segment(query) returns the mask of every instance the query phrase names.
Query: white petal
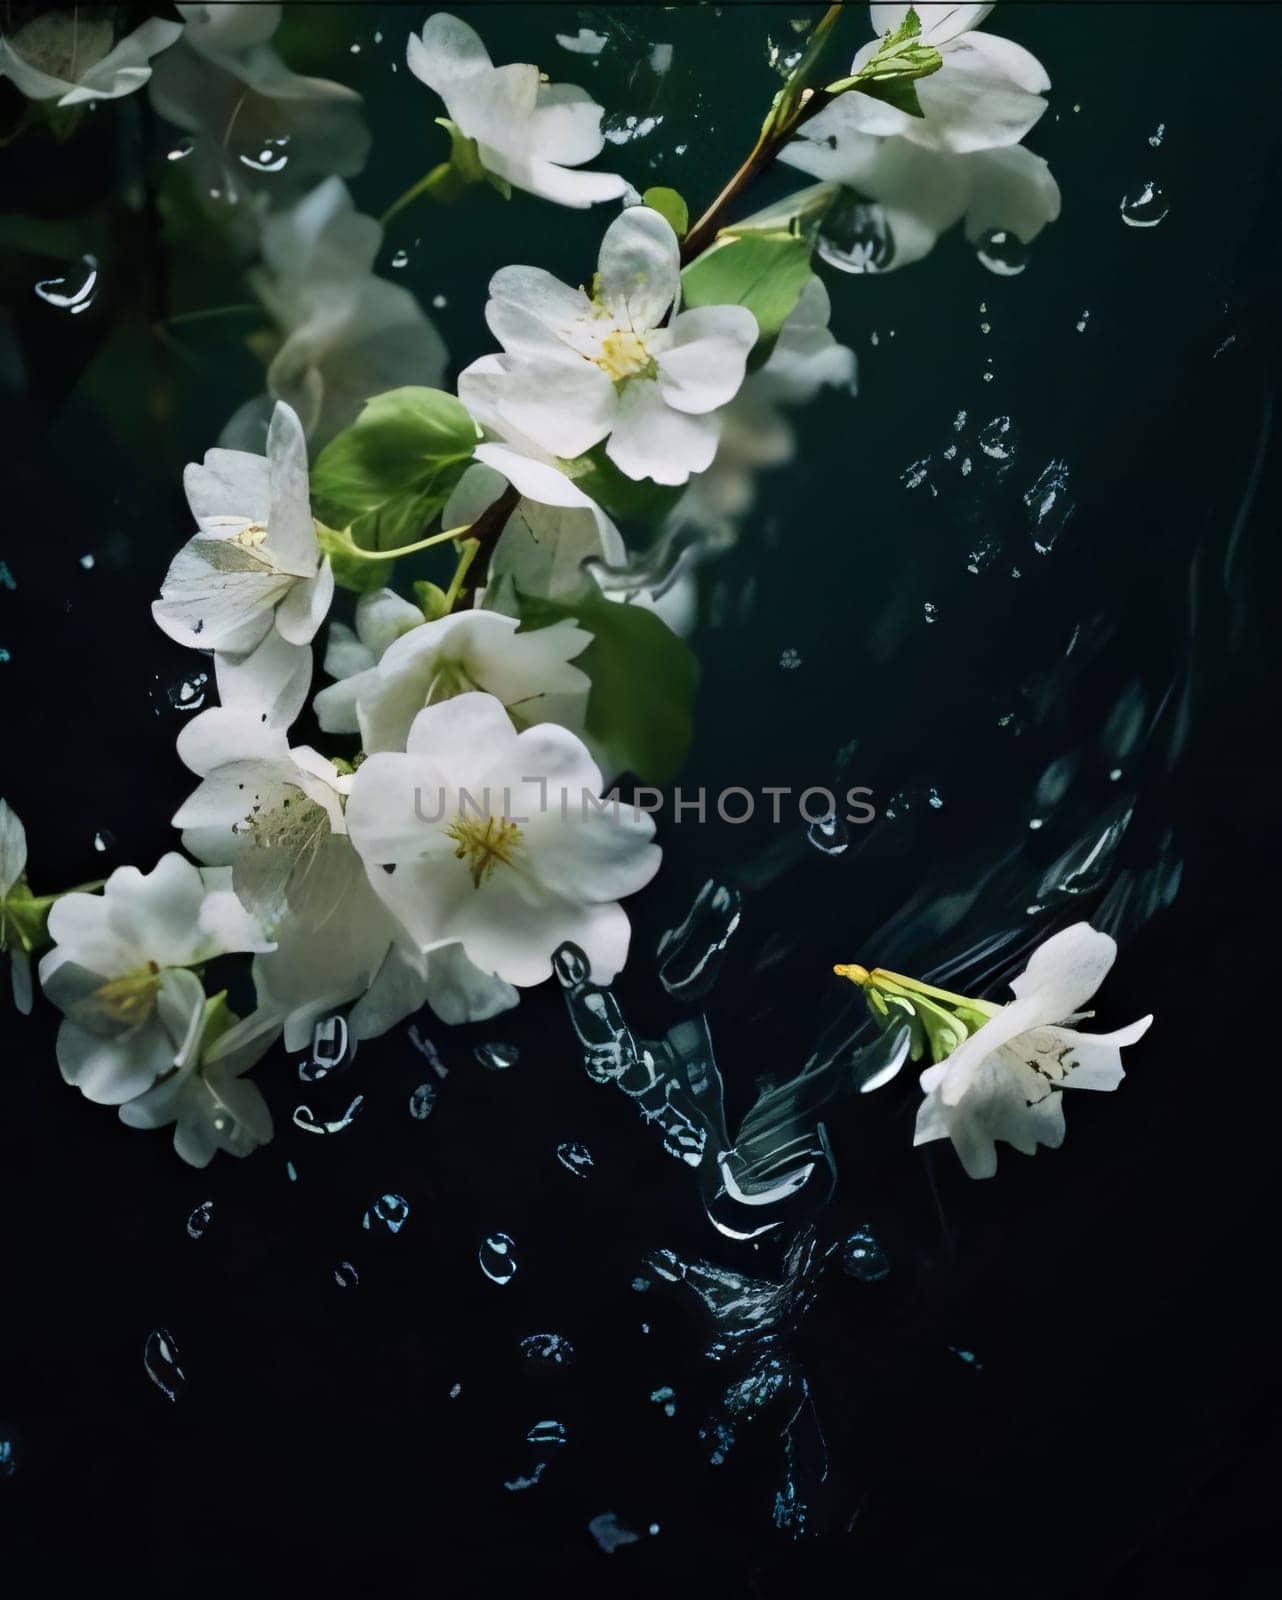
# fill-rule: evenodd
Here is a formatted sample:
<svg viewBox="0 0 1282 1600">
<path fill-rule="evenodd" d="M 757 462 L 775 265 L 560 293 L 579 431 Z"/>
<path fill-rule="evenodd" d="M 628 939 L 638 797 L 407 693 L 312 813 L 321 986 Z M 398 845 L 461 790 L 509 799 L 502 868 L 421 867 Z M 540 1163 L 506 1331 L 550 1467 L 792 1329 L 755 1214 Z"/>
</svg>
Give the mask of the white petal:
<svg viewBox="0 0 1282 1600">
<path fill-rule="evenodd" d="M 752 313 L 743 306 L 706 306 L 680 313 L 671 324 L 672 341 L 658 359 L 660 389 L 667 404 L 680 411 L 695 414 L 705 413 L 730 402 L 743 383 L 747 359 L 758 338 L 758 325 Z"/>
<path fill-rule="evenodd" d="M 578 945 L 588 957 L 593 983 L 609 983 L 625 963 L 630 935 L 629 918 L 618 903 L 583 905 L 550 896 L 541 901 L 526 894 L 512 872 L 496 873 L 477 891 L 462 900 L 449 922 L 474 964 L 521 988 L 545 981 L 552 972 L 551 956 L 566 941 Z"/>
<path fill-rule="evenodd" d="M 327 632 L 324 670 L 331 677 L 341 682 L 373 667 L 377 659 L 375 652 L 360 640 L 352 629 L 342 622 L 331 621 Z M 272 637 L 281 637 L 274 633 Z"/>
<path fill-rule="evenodd" d="M 275 618 L 277 631 L 289 642 L 295 645 L 309 645 L 327 615 L 333 598 L 335 583 L 330 558 L 326 555 L 314 577 L 295 583 L 277 608 Z"/>
<path fill-rule="evenodd" d="M 526 125 L 530 154 L 547 161 L 563 165 L 576 166 L 593 159 L 600 153 L 604 142 L 600 127 L 603 110 L 586 91 L 574 84 L 540 84 L 535 110 Z"/>
<path fill-rule="evenodd" d="M 929 146 L 961 153 L 1018 144 L 1046 111 L 1046 101 L 1020 84 L 1030 76 L 1021 51 L 1016 58 L 989 48 L 995 41 L 989 36 L 972 34 L 947 52 L 942 70 L 920 80 L 916 86 L 924 117 L 905 117 L 904 137 Z M 986 40 L 986 46 L 976 47 L 973 40 Z"/>
<path fill-rule="evenodd" d="M 285 757 L 288 747 L 285 729 L 271 722 L 266 713 L 256 713 L 248 710 L 213 707 L 199 715 L 180 729 L 176 744 L 176 752 L 185 766 L 198 776 L 205 777 L 220 767 L 248 760 L 268 760 Z"/>
<path fill-rule="evenodd" d="M 518 187 L 554 203 L 577 209 L 584 209 L 596 204 L 621 198 L 630 187 L 623 176 L 601 172 L 570 169 L 521 152 L 519 148 L 502 150 L 482 143 L 479 153 L 486 168 Z"/>
<path fill-rule="evenodd" d="M 384 588 L 361 595 L 356 604 L 355 619 L 357 634 L 361 642 L 372 652 L 375 659 L 379 658 L 393 641 L 424 622 L 424 614 L 420 607 L 402 597 L 392 589 Z"/>
<path fill-rule="evenodd" d="M 230 539 L 200 535 L 188 542 L 175 557 L 162 584 L 161 598 L 152 604 L 153 618 L 166 634 L 180 644 L 199 649 L 252 650 L 272 625 L 272 609 L 288 592 L 296 580 L 264 564 Z"/>
<path fill-rule="evenodd" d="M 407 60 L 411 72 L 444 98 L 456 86 L 492 70 L 492 61 L 480 37 L 468 24 L 445 12 L 437 12 L 424 24 L 421 37 L 411 34 L 408 41 Z"/>
<path fill-rule="evenodd" d="M 32 965 L 29 954 L 19 946 L 15 946 L 10 952 L 12 993 L 15 1007 L 22 1015 L 30 1015 L 33 1004 Z"/>
<path fill-rule="evenodd" d="M 583 329 L 593 316 L 591 303 L 581 289 L 572 289 L 542 268 L 516 265 L 500 269 L 491 280 L 485 316 L 491 331 L 509 353 L 537 354 L 563 343 L 577 350 L 583 345 Z"/>
<path fill-rule="evenodd" d="M 521 453 L 504 444 L 488 443 L 478 445 L 475 452 L 476 458 L 502 475 L 523 496 L 546 506 L 583 508 L 596 511 L 596 504 L 566 474 L 555 467 Z"/>
<path fill-rule="evenodd" d="M 567 352 L 568 361 L 557 360 L 550 355 L 538 362 L 503 357 L 484 359 L 461 373 L 458 388 L 461 402 L 476 415 L 475 403 L 532 440 L 546 453 L 568 459 L 581 455 L 608 434 L 620 407 L 613 383 L 602 369 Z"/>
<path fill-rule="evenodd" d="M 269 543 L 279 565 L 285 570 L 309 577 L 315 570 L 319 555 L 313 519 L 311 514 L 306 439 L 297 414 L 283 402 L 277 402 L 268 431 L 267 450 L 270 484 Z"/>
<path fill-rule="evenodd" d="M 202 464 L 189 463 L 184 472 L 184 490 L 193 515 L 202 528 L 207 530 L 210 523 L 221 528 L 228 519 L 267 525 L 270 516 L 271 490 L 267 457 L 237 450 L 213 449 L 206 453 Z"/>
<path fill-rule="evenodd" d="M 265 716 L 272 725 L 286 727 L 294 721 L 305 702 L 311 677 L 312 657 L 309 649 L 290 643 L 274 630 L 247 656 L 215 655 L 215 671 L 220 703 L 223 707 Z"/>
<path fill-rule="evenodd" d="M 691 474 L 707 469 L 715 455 L 721 427 L 716 413 L 694 416 L 674 410 L 665 403 L 658 381 L 635 378 L 625 385 L 620 401 L 618 418 L 606 447 L 607 456 L 628 476 L 637 479 L 648 477 L 662 484 L 675 485 L 685 483 Z"/>
<path fill-rule="evenodd" d="M 516 1006 L 519 1002 L 519 995 L 514 987 L 496 976 L 482 971 L 468 959 L 461 944 L 452 944 L 432 951 L 427 958 L 427 1002 L 440 1020 L 451 1026 L 488 1020 Z"/>
<path fill-rule="evenodd" d="M 1068 1028 L 1052 1027 L 1045 1030 L 1071 1046 L 1072 1054 L 1066 1062 L 1068 1070 L 1063 1081 L 1066 1088 L 1107 1091 L 1116 1089 L 1125 1075 L 1121 1059 L 1121 1049 L 1137 1042 L 1148 1030 L 1154 1019 L 1149 1015 L 1126 1027 L 1104 1035 L 1086 1034 Z"/>
<path fill-rule="evenodd" d="M 1061 192 L 1046 162 L 1021 145 L 981 152 L 966 157 L 971 190 L 965 218 L 965 235 L 974 243 L 992 230 L 1011 231 L 1027 244 L 1048 224 L 1060 216 Z"/>
<path fill-rule="evenodd" d="M 1010 986 L 1017 999 L 1035 998 L 1046 1015 L 1045 1021 L 1056 1021 L 1083 1009 L 1095 994 L 1113 965 L 1117 954 L 1117 945 L 1110 936 L 1094 929 L 1088 923 L 1080 922 L 1062 930 L 1041 944 L 1031 957 L 1024 971 L 1013 980 Z"/>
<path fill-rule="evenodd" d="M 139 1027 L 112 1039 L 101 1038 L 65 1019 L 60 1026 L 55 1050 L 63 1080 L 79 1088 L 86 1097 L 97 1104 L 119 1105 L 146 1091 L 160 1074 L 172 1068 L 175 1046 L 154 1016 Z"/>
<path fill-rule="evenodd" d="M 643 334 L 657 328 L 680 291 L 679 244 L 671 225 L 657 212 L 645 206 L 632 206 L 622 212 L 608 228 L 602 240 L 599 257 L 599 290 L 601 301 L 620 324 Z"/>
<path fill-rule="evenodd" d="M 6 800 L 0 799 L 0 900 L 4 897 L 23 874 L 26 868 L 28 851 L 25 828 Z"/>
</svg>

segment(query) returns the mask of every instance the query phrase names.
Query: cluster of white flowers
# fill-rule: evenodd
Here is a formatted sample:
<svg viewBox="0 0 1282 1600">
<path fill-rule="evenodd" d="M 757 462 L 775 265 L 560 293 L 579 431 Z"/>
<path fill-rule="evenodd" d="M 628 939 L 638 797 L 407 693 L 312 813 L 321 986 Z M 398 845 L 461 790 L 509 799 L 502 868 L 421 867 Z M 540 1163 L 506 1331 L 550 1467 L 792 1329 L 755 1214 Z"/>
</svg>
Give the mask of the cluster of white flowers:
<svg viewBox="0 0 1282 1600">
<path fill-rule="evenodd" d="M 550 83 L 529 63 L 496 67 L 469 25 L 440 12 L 407 41 L 409 69 L 445 102 L 455 172 L 574 207 L 631 199 L 605 228 L 590 289 L 563 284 L 538 266 L 505 266 L 492 278 L 485 318 L 499 347 L 460 374 L 457 400 L 439 393 L 447 352 L 411 294 L 373 273 L 384 229 L 356 211 L 342 180 L 362 167 L 369 142 L 353 91 L 292 73 L 269 46 L 282 8 L 193 3 L 116 43 L 107 22 L 47 18 L 0 41 L 0 70 L 28 94 L 68 105 L 150 84 L 154 106 L 193 137 L 195 185 L 250 220 L 252 284 L 280 333 L 264 395 L 246 404 L 183 483 L 197 530 L 172 559 L 152 612 L 170 639 L 212 656 L 219 701 L 183 727 L 176 750 L 198 783 L 172 819 L 192 860 L 171 852 L 148 874 L 122 866 L 105 883 L 38 899 L 27 886 L 23 824 L 0 801 L 0 947 L 11 953 L 18 1004 L 29 1009 L 32 953 L 45 994 L 63 1013 L 57 1055 L 64 1078 L 136 1128 L 172 1125 L 178 1154 L 201 1166 L 219 1149 L 242 1156 L 272 1136 L 268 1107 L 245 1073 L 278 1041 L 299 1050 L 319 1020 L 346 1006 L 353 1038 L 372 1038 L 426 1005 L 448 1024 L 490 1019 L 548 976 L 558 947 L 576 945 L 594 984 L 609 982 L 626 961 L 631 927 L 621 902 L 647 885 L 661 860 L 648 814 L 585 803 L 617 775 L 613 730 L 601 726 L 589 661 L 621 613 L 602 600 L 643 607 L 660 618 L 625 618 L 670 640 L 694 626 L 694 571 L 638 577 L 600 485 L 612 478 L 665 499 L 666 532 L 727 530 L 751 503 L 755 470 L 790 459 L 795 439 L 783 413 L 828 386 L 854 390 L 855 357 L 831 335 L 829 295 L 791 228 L 721 242 L 725 303 L 683 304 L 682 240 L 660 201 L 639 204 L 622 177 L 582 169 L 602 151 L 601 109 L 577 86 Z M 1053 179 L 1018 143 L 1044 109 L 1045 73 L 1017 45 L 974 31 L 990 6 L 904 6 L 872 6 L 876 40 L 854 59 L 853 76 L 903 27 L 938 56 L 918 85 L 920 109 L 838 90 L 784 157 L 883 206 L 903 265 L 963 214 L 972 235 L 1000 225 L 1029 238 L 1059 207 Z M 1112 963 L 1113 942 L 1082 925 L 1048 942 L 1000 1009 L 864 968 L 838 969 L 909 1015 L 944 1015 L 947 1047 L 924 1074 L 917 1142 L 950 1136 L 972 1176 L 993 1171 L 995 1138 L 1028 1150 L 1063 1138 L 1059 1087 L 1116 1087 L 1120 1053 L 1148 1024 L 1092 1040 L 1067 1026 Z M 314 515 L 311 476 L 366 423 L 366 401 L 428 394 L 431 417 L 462 421 L 444 487 L 419 520 L 442 530 L 410 544 L 364 548 L 351 525 L 329 528 Z M 352 567 L 453 540 L 459 560 L 449 591 L 416 585 L 423 602 L 356 580 Z M 322 737 L 349 740 L 350 760 L 293 740 L 312 693 L 314 643 L 325 628 L 328 678 L 309 706 Z M 243 147 L 289 148 L 290 185 L 267 194 L 247 186 Z M 233 1016 L 217 962 L 248 957 L 246 1016 Z M 763 249 L 791 262 L 771 303 L 757 299 Z M 482 541 L 465 535 L 499 516 L 471 589 L 462 583 Z M 339 584 L 360 592 L 350 626 L 330 615 Z M 391 473 L 415 522 L 414 473 Z"/>
</svg>

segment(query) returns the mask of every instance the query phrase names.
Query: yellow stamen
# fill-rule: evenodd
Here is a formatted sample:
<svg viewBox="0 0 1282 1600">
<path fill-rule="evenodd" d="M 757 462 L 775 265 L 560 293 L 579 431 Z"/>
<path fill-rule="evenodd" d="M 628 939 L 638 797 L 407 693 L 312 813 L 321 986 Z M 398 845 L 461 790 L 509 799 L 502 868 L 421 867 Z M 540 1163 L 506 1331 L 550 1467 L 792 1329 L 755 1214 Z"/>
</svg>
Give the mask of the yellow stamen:
<svg viewBox="0 0 1282 1600">
<path fill-rule="evenodd" d="M 144 966 L 123 976 L 110 980 L 99 987 L 94 993 L 94 1000 L 113 1019 L 127 1026 L 133 1026 L 145 1020 L 154 1010 L 160 985 L 159 968 L 155 962 L 149 962 Z"/>
<path fill-rule="evenodd" d="M 457 843 L 456 858 L 468 861 L 474 887 L 478 889 L 498 862 L 511 866 L 513 852 L 520 846 L 522 835 L 518 824 L 499 818 L 465 817 L 461 812 L 445 831 Z"/>
<path fill-rule="evenodd" d="M 262 545 L 268 536 L 268 529 L 265 525 L 257 523 L 251 523 L 239 531 L 235 537 L 235 542 L 243 547 L 256 549 Z"/>
<path fill-rule="evenodd" d="M 613 380 L 617 382 L 646 371 L 652 366 L 652 359 L 643 338 L 631 329 L 615 329 L 601 340 L 601 353 L 596 362 Z"/>
<path fill-rule="evenodd" d="M 836 975 L 843 977 L 861 987 L 866 987 L 872 982 L 872 974 L 863 966 L 856 964 L 841 964 L 833 966 L 833 970 Z"/>
</svg>

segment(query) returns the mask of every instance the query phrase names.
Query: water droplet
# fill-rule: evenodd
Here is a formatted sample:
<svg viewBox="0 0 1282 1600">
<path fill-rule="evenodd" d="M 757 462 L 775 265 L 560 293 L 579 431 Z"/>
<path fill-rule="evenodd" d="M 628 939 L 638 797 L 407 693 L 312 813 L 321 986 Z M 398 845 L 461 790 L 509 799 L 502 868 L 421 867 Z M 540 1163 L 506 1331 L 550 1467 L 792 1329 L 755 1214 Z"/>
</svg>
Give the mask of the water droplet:
<svg viewBox="0 0 1282 1600">
<path fill-rule="evenodd" d="M 1119 207 L 1122 221 L 1130 227 L 1149 228 L 1158 225 L 1166 216 L 1169 210 L 1162 188 L 1151 182 L 1145 182 L 1135 194 L 1123 198 Z"/>
<path fill-rule="evenodd" d="M 834 813 L 810 825 L 807 830 L 808 841 L 822 852 L 829 855 L 840 855 L 848 848 L 849 840 L 847 828 L 843 820 Z"/>
<path fill-rule="evenodd" d="M 409 252 L 403 248 L 396 251 L 389 262 L 392 268 L 398 270 L 403 269 L 408 266 L 410 259 Z"/>
<path fill-rule="evenodd" d="M 639 1536 L 621 1524 L 615 1512 L 605 1512 L 591 1519 L 588 1525 L 589 1531 L 603 1552 L 610 1553 L 623 1546 L 639 1542 Z"/>
<path fill-rule="evenodd" d="M 409 1108 L 411 1116 L 417 1120 L 425 1120 L 431 1113 L 435 1105 L 438 1091 L 435 1085 L 425 1081 L 414 1089 L 409 1098 Z"/>
<path fill-rule="evenodd" d="M 931 624 L 938 620 L 939 612 L 937 606 L 930 602 L 925 602 L 923 606 L 923 615 L 926 623 Z"/>
<path fill-rule="evenodd" d="M 408 1036 L 411 1043 L 427 1060 L 439 1078 L 444 1079 L 448 1073 L 432 1041 L 422 1036 L 417 1026 L 413 1024 L 408 1031 Z"/>
<path fill-rule="evenodd" d="M 520 1339 L 520 1349 L 525 1358 L 535 1365 L 554 1367 L 560 1367 L 572 1364 L 575 1358 L 575 1350 L 570 1341 L 561 1335 L 553 1333 L 536 1333 Z"/>
<path fill-rule="evenodd" d="M 404 1197 L 394 1193 L 384 1193 L 364 1214 L 362 1225 L 364 1229 L 372 1231 L 377 1226 L 381 1226 L 392 1234 L 399 1234 L 409 1215 L 409 1204 Z"/>
<path fill-rule="evenodd" d="M 295 1164 L 291 1161 L 286 1161 L 286 1171 L 289 1181 L 296 1182 L 298 1176 Z"/>
<path fill-rule="evenodd" d="M 115 835 L 109 830 L 104 829 L 96 832 L 94 836 L 93 844 L 94 850 L 100 853 L 105 852 L 115 844 Z"/>
<path fill-rule="evenodd" d="M 299 1129 L 317 1134 L 330 1135 L 339 1133 L 349 1127 L 365 1105 L 364 1095 L 356 1095 L 341 1117 L 333 1120 L 318 1120 L 308 1105 L 300 1105 L 293 1111 L 292 1120 Z"/>
<path fill-rule="evenodd" d="M 317 1020 L 314 1027 L 309 1057 L 299 1064 L 298 1075 L 302 1081 L 310 1083 L 320 1081 L 344 1065 L 348 1058 L 352 1043 L 345 1018 L 339 1014 Z M 356 1052 L 351 1048 L 352 1056 Z"/>
<path fill-rule="evenodd" d="M 431 304 L 436 309 L 444 309 L 448 304 L 447 297 L 442 293 L 438 293 L 433 296 Z"/>
<path fill-rule="evenodd" d="M 195 147 L 195 141 L 191 138 L 185 138 L 176 146 L 167 152 L 167 159 L 171 162 L 182 160 L 191 154 Z"/>
<path fill-rule="evenodd" d="M 186 1222 L 186 1232 L 191 1239 L 198 1239 L 203 1236 L 212 1219 L 214 1209 L 212 1200 L 206 1200 L 195 1207 L 191 1212 Z"/>
<path fill-rule="evenodd" d="M 164 711 L 175 710 L 185 715 L 201 709 L 204 705 L 209 684 L 208 673 L 198 672 L 185 677 L 175 684 L 157 685 L 152 694 L 154 715 L 160 716 Z"/>
<path fill-rule="evenodd" d="M 284 169 L 288 162 L 287 147 L 290 141 L 288 135 L 279 138 L 263 140 L 253 155 L 242 153 L 238 156 L 240 163 L 246 167 L 262 173 L 275 173 Z"/>
<path fill-rule="evenodd" d="M 461 1383 L 456 1382 L 452 1386 L 449 1392 L 449 1398 L 454 1399 L 458 1398 L 461 1393 L 462 1389 Z"/>
<path fill-rule="evenodd" d="M 556 1158 L 567 1170 L 579 1177 L 585 1177 L 588 1169 L 594 1165 L 591 1153 L 587 1146 L 577 1141 L 564 1141 L 556 1148 Z"/>
<path fill-rule="evenodd" d="M 526 1437 L 528 1443 L 541 1448 L 561 1447 L 566 1444 L 568 1435 L 564 1424 L 555 1420 L 543 1420 L 531 1427 Z"/>
<path fill-rule="evenodd" d="M 17 1468 L 17 1449 L 16 1442 L 8 1429 L 0 1429 L 0 1478 L 6 1478 L 15 1476 Z"/>
<path fill-rule="evenodd" d="M 784 670 L 794 670 L 800 667 L 802 659 L 799 652 L 794 648 L 789 647 L 782 651 L 779 660 L 779 666 Z"/>
<path fill-rule="evenodd" d="M 977 242 L 976 251 L 979 262 L 991 272 L 1000 276 L 1014 276 L 1024 272 L 1031 254 L 1028 247 L 1012 230 L 994 229 L 984 233 Z"/>
<path fill-rule="evenodd" d="M 1008 439 L 1012 424 L 1010 415 L 994 417 L 979 433 L 978 442 L 980 449 L 991 459 L 1003 462 L 1011 459 L 1014 453 L 1013 442 Z"/>
<path fill-rule="evenodd" d="M 982 1364 L 974 1352 L 964 1348 L 949 1346 L 949 1350 L 963 1362 L 977 1371 L 983 1371 Z"/>
<path fill-rule="evenodd" d="M 1076 324 L 1076 330 L 1079 334 L 1085 332 L 1091 315 L 1089 309 L 1084 309 L 1079 319 Z"/>
<path fill-rule="evenodd" d="M 505 1285 L 511 1281 L 517 1270 L 514 1241 L 507 1235 L 502 1233 L 494 1233 L 483 1241 L 478 1254 L 479 1263 L 482 1271 L 490 1280 L 500 1285 Z"/>
<path fill-rule="evenodd" d="M 661 1405 L 665 1415 L 670 1418 L 675 1416 L 677 1410 L 674 1390 L 669 1386 L 664 1385 L 657 1388 L 650 1393 L 651 1402 Z"/>
<path fill-rule="evenodd" d="M 504 1480 L 503 1488 L 511 1492 L 519 1492 L 537 1486 L 547 1465 L 546 1461 L 537 1462 L 529 1474 L 520 1475 L 508 1480 Z"/>
<path fill-rule="evenodd" d="M 169 1401 L 176 1401 L 185 1390 L 187 1381 L 185 1374 L 179 1364 L 177 1347 L 170 1333 L 165 1328 L 157 1328 L 148 1334 L 144 1348 L 144 1367 L 147 1374 Z"/>
<path fill-rule="evenodd" d="M 42 280 L 34 285 L 35 294 L 48 304 L 73 315 L 81 314 L 92 305 L 98 288 L 99 272 L 97 259 L 89 254 L 84 254 L 78 268 L 70 270 L 64 275 Z"/>
<path fill-rule="evenodd" d="M 931 787 L 928 793 L 928 803 L 931 808 L 937 810 L 943 808 L 944 802 L 934 787 Z"/>
<path fill-rule="evenodd" d="M 841 1257 L 843 1270 L 852 1277 L 862 1282 L 878 1282 L 889 1274 L 890 1264 L 880 1243 L 868 1224 L 864 1224 L 851 1234 L 844 1244 Z"/>
<path fill-rule="evenodd" d="M 1148 142 L 1151 147 L 1157 148 L 1162 144 L 1166 131 L 1166 127 L 1164 123 L 1159 123 L 1157 128 L 1154 133 L 1149 136 Z"/>
<path fill-rule="evenodd" d="M 474 1047 L 473 1053 L 476 1060 L 488 1070 L 497 1071 L 509 1069 L 519 1060 L 519 1049 L 514 1045 L 496 1042 Z"/>
<path fill-rule="evenodd" d="M 858 199 L 851 191 L 843 189 L 830 207 L 820 227 L 816 247 L 819 257 L 831 266 L 848 273 L 869 274 L 884 272 L 893 265 L 895 249 L 893 235 L 884 210 L 880 205 Z"/>
<path fill-rule="evenodd" d="M 738 889 L 708 878 L 701 886 L 685 918 L 675 927 L 665 931 L 657 947 L 659 977 L 668 993 L 680 999 L 695 999 L 709 992 L 717 979 L 726 949 L 741 923 L 743 900 Z"/>
</svg>

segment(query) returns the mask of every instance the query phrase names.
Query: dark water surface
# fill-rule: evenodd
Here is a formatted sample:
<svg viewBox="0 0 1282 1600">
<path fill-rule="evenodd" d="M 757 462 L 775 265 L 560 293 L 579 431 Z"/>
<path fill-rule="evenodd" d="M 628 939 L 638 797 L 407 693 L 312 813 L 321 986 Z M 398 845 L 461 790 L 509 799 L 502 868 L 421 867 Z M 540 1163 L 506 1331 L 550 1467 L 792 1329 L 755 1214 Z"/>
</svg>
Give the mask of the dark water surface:
<svg viewBox="0 0 1282 1600">
<path fill-rule="evenodd" d="M 790 1383 L 718 1453 L 725 1390 L 749 1372 L 697 1296 L 654 1269 L 655 1251 L 779 1283 L 787 1252 L 732 1242 L 709 1226 L 693 1179 L 621 1095 L 586 1078 L 562 999 L 549 984 L 496 1023 L 452 1031 L 420 1018 L 447 1076 L 398 1027 L 331 1082 L 303 1087 L 282 1053 L 258 1069 L 278 1136 L 253 1158 L 194 1171 L 61 1083 L 52 1009 L 3 1020 L 0 1211 L 0 1422 L 17 1467 L 0 1485 L 4 1549 L 37 1557 L 40 1594 L 89 1573 L 139 1590 L 483 1593 L 561 1583 L 572 1591 L 785 1594 L 826 1581 L 854 1593 L 1266 1595 L 1279 1578 L 1270 1479 L 1278 1467 L 1272 1133 L 1280 478 L 1273 419 L 1281 360 L 1277 99 L 1282 13 L 1270 6 L 1002 6 L 992 25 L 1037 53 L 1056 86 L 1029 146 L 1052 163 L 1065 203 L 1020 276 L 995 277 L 954 232 L 921 264 L 883 277 L 827 276 L 836 335 L 859 354 L 859 397 L 825 395 L 799 418 L 799 459 L 763 483 L 739 545 L 708 572 L 696 646 L 703 667 L 696 738 L 682 786 L 869 784 L 881 815 L 832 855 L 802 825 L 664 825 L 665 868 L 632 909 L 635 953 L 615 992 L 644 1038 L 705 1010 L 732 1122 L 857 1014 L 834 960 L 946 973 L 997 998 L 1035 940 L 1082 916 L 1117 934 L 1123 954 L 1099 1001 L 1103 1026 L 1157 1012 L 1118 1095 L 1077 1097 L 1064 1149 L 1027 1162 L 1004 1148 L 996 1182 L 970 1183 L 945 1144 L 910 1153 L 916 1076 L 824 1112 L 838 1184 L 814 1223 L 814 1303 L 784 1315 L 769 1348 Z M 182 315 L 247 298 L 213 241 L 161 231 L 168 130 L 139 94 L 96 111 L 65 145 L 32 136 L 0 151 L 3 209 L 48 220 L 48 235 L 4 250 L 2 313 L 22 361 L 6 374 L 0 608 L 0 789 L 27 823 L 37 883 L 74 883 L 171 847 L 168 819 L 192 784 L 172 750 L 195 660 L 156 631 L 147 608 L 188 523 L 180 475 L 262 380 L 242 322 Z M 774 85 L 765 49 L 805 7 L 587 9 L 534 4 L 468 8 L 497 60 L 535 60 L 620 114 L 664 120 L 596 163 L 706 202 L 746 151 Z M 581 278 L 604 221 L 518 196 L 406 213 L 379 263 L 432 309 L 457 370 L 492 346 L 481 315 L 490 273 L 515 259 Z M 360 88 L 374 143 L 354 198 L 375 215 L 439 156 L 432 98 L 404 71 L 403 37 L 427 12 L 388 5 L 292 6 L 276 42 L 289 64 Z M 655 949 L 711 877 L 743 894 L 743 919 L 712 992 L 683 1002 L 660 984 Z M 93 239 L 102 278 L 89 313 L 73 318 L 30 293 L 71 240 Z M 187 1385 L 173 1405 L 145 1377 L 143 1341 L 170 1329 Z M 827 1448 L 802 1529 L 777 1524 L 820 1432 Z M 842 1245 L 867 1225 L 890 1267 L 872 1282 L 842 1268 Z M 367 1105 L 343 1134 L 316 1138 L 291 1123 L 297 1104 L 336 1118 L 359 1093 Z M 552 41 L 585 25 L 615 37 L 596 70 Z M 1126 226 L 1119 206 L 1155 183 L 1169 208 L 1156 227 Z M 518 1270 L 500 1285 L 477 1258 L 494 1234 L 510 1237 Z M 546 1332 L 571 1342 L 573 1364 L 532 1360 L 519 1341 Z M 605 1555 L 588 1524 L 610 1512 L 639 1539 Z M 409 1201 L 401 1232 L 361 1221 L 383 1194 Z M 513 1066 L 487 1071 L 475 1046 L 516 1046 Z M 656 40 L 675 45 L 666 78 L 645 65 Z M 526 1439 L 551 1420 L 565 1425 L 563 1447 Z M 569 1141 L 589 1148 L 590 1168 L 557 1159 Z M 421 1083 L 438 1089 L 429 1116 L 410 1109 Z"/>
</svg>

